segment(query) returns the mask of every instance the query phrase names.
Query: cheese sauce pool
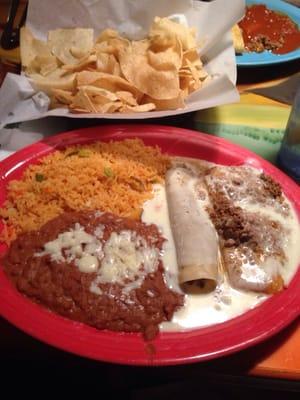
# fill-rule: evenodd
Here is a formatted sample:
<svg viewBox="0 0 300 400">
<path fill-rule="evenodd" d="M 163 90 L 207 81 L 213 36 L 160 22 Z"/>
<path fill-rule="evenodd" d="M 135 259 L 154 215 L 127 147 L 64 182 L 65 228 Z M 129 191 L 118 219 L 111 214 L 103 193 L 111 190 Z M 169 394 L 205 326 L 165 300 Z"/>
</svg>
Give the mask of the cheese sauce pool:
<svg viewBox="0 0 300 400">
<path fill-rule="evenodd" d="M 263 294 L 241 291 L 232 288 L 223 273 L 223 279 L 219 281 L 215 291 L 209 293 L 193 294 L 186 294 L 185 305 L 174 314 L 172 321 L 161 324 L 161 330 L 179 330 L 189 328 L 196 328 L 223 322 L 242 314 L 248 310 L 253 308 L 265 300 L 268 296 Z M 166 281 L 170 288 L 181 291 L 177 281 L 177 274 L 178 268 L 176 258 L 176 252 L 169 219 L 165 186 L 158 184 L 154 186 L 154 197 L 146 202 L 143 208 L 142 221 L 146 223 L 153 223 L 158 226 L 162 234 L 167 240 L 164 244 L 162 258 L 165 267 L 166 275 Z M 293 209 L 290 218 L 283 220 L 271 210 L 267 211 L 274 220 L 279 218 L 290 231 L 290 240 L 286 240 L 286 253 L 289 257 L 289 261 L 286 269 L 282 273 L 285 283 L 288 284 L 295 272 L 299 263 L 300 257 L 300 250 L 298 245 L 300 238 L 300 225 L 296 223 L 297 217 Z"/>
</svg>

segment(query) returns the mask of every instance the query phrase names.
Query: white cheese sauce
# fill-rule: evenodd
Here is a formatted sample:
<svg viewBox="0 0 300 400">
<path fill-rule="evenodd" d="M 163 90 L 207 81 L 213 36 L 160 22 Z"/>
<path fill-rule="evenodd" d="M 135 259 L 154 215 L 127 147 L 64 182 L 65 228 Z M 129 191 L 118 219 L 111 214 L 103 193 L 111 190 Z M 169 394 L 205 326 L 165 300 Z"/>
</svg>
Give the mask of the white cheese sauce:
<svg viewBox="0 0 300 400">
<path fill-rule="evenodd" d="M 284 281 L 285 285 L 288 285 L 294 274 L 296 269 L 299 264 L 300 258 L 300 225 L 298 222 L 298 218 L 292 205 L 286 197 L 284 198 L 290 209 L 288 215 L 284 215 L 277 212 L 272 207 L 268 206 L 261 207 L 257 204 L 251 203 L 245 200 L 241 201 L 237 201 L 233 203 L 249 212 L 263 215 L 281 224 L 289 233 L 288 235 L 281 238 L 283 250 L 284 250 L 288 261 L 283 265 L 278 263 L 279 272 Z M 267 264 L 264 268 L 268 268 Z"/>
<path fill-rule="evenodd" d="M 235 317 L 258 305 L 268 297 L 267 295 L 233 289 L 227 280 L 226 276 L 222 276 L 219 281 L 215 290 L 211 293 L 189 294 L 185 296 L 185 305 L 174 314 L 172 321 L 161 324 L 161 330 L 179 330 L 189 328 L 195 328 L 220 323 Z M 160 184 L 154 186 L 154 196 L 144 204 L 142 217 L 142 221 L 146 223 L 153 223 L 158 226 L 162 234 L 166 239 L 163 249 L 162 259 L 166 273 L 166 282 L 171 289 L 181 291 L 177 281 L 178 266 L 177 264 L 175 247 L 169 220 L 168 209 L 165 187 Z M 273 219 L 278 220 L 290 231 L 290 235 L 285 239 L 284 244 L 288 260 L 282 269 L 282 275 L 286 285 L 287 285 L 295 273 L 300 260 L 300 226 L 295 212 L 291 206 L 291 214 L 289 218 L 282 217 L 271 210 L 265 210 Z M 254 212 L 254 205 L 250 207 Z"/>
<path fill-rule="evenodd" d="M 165 188 L 163 185 L 155 184 L 153 189 L 154 193 L 154 197 L 146 202 L 143 207 L 142 221 L 151 224 L 155 224 L 158 228 L 163 237 L 167 239 L 164 243 L 162 248 L 161 259 L 163 263 L 165 271 L 165 279 L 169 288 L 181 292 L 177 279 L 177 273 L 178 269 L 175 245 L 170 224 L 167 200 Z"/>
</svg>

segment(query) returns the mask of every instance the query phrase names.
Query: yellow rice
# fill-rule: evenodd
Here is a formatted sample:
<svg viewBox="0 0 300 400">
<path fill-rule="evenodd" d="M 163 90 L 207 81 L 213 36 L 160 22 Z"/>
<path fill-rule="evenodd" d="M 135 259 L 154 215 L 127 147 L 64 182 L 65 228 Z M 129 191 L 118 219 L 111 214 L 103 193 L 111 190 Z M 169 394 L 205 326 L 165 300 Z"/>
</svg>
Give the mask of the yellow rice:
<svg viewBox="0 0 300 400">
<path fill-rule="evenodd" d="M 106 143 L 102 142 L 86 145 L 68 147 L 64 150 L 58 150 L 41 159 L 37 165 L 32 165 L 27 168 L 20 180 L 11 181 L 8 186 L 6 202 L 0 212 L 4 222 L 4 228 L 0 236 L 0 240 L 10 243 L 19 233 L 37 229 L 51 219 L 66 211 L 94 209 L 111 212 L 124 217 L 138 218 L 141 213 L 143 203 L 152 196 L 152 187 L 153 183 L 162 181 L 169 164 L 169 158 L 161 154 L 159 148 L 147 146 L 139 139 L 128 139 L 123 141 Z"/>
</svg>

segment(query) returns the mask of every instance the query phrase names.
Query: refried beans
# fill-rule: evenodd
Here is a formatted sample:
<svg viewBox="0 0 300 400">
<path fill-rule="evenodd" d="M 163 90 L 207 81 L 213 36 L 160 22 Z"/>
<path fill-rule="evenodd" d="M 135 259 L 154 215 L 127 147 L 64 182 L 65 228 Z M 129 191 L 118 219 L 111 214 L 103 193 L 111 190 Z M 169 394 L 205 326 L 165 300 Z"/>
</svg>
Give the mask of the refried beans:
<svg viewBox="0 0 300 400">
<path fill-rule="evenodd" d="M 97 328 L 128 332 L 142 332 L 146 340 L 150 340 L 156 336 L 161 322 L 171 320 L 174 311 L 184 304 L 184 296 L 168 288 L 165 283 L 163 266 L 160 256 L 164 240 L 155 225 L 140 222 L 97 211 L 65 213 L 48 222 L 38 230 L 22 234 L 13 242 L 3 260 L 4 269 L 18 290 L 36 302 L 61 315 Z"/>
</svg>

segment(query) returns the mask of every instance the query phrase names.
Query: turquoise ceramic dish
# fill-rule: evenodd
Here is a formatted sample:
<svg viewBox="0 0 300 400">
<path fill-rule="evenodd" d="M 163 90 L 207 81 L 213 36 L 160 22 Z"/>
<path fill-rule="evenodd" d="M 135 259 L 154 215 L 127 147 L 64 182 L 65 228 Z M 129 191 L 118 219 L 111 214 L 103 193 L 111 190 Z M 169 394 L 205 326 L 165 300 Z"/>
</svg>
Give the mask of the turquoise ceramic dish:
<svg viewBox="0 0 300 400">
<path fill-rule="evenodd" d="M 237 67 L 248 67 L 267 66 L 294 60 L 300 59 L 300 46 L 298 49 L 288 53 L 284 54 L 274 54 L 268 51 L 265 51 L 261 53 L 245 53 L 236 56 Z M 281 0 L 247 0 L 246 3 L 247 5 L 256 4 L 265 4 L 269 8 L 275 11 L 279 11 L 287 15 L 296 23 L 300 26 L 300 9 Z"/>
</svg>

